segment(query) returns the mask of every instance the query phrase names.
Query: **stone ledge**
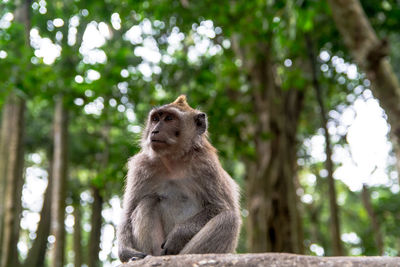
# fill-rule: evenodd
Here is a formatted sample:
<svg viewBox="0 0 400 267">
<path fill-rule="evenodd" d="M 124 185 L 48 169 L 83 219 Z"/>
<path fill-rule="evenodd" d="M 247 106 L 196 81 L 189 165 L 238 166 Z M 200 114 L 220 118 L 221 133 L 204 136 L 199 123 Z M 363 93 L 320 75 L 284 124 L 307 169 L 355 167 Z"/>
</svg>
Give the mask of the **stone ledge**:
<svg viewBox="0 0 400 267">
<path fill-rule="evenodd" d="M 336 267 L 377 266 L 396 266 L 400 267 L 400 257 L 381 257 L 377 256 L 371 257 L 362 256 L 358 257 L 326 257 L 308 256 L 284 253 L 261 253 L 259 254 L 208 254 L 165 256 L 149 256 L 144 259 L 120 265 L 120 267 L 132 267 L 136 266 L 151 267 L 163 266 L 180 267 L 202 267 L 215 266 L 219 267 L 226 266 L 244 267 L 255 266 L 260 267 L 264 266 L 277 267 L 302 266 L 313 267 L 311 266 L 329 267 L 338 266 Z"/>
</svg>

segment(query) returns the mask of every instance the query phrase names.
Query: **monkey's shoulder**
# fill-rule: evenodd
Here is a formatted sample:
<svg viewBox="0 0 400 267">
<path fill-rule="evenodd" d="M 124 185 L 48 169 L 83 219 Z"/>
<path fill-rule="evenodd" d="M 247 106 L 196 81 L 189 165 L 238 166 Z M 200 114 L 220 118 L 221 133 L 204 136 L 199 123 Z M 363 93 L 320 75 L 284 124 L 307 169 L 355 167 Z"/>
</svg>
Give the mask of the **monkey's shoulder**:
<svg viewBox="0 0 400 267">
<path fill-rule="evenodd" d="M 142 164 L 148 162 L 149 160 L 149 158 L 147 154 L 141 151 L 141 152 L 138 153 L 129 158 L 128 163 L 128 168 L 134 167 L 136 165 Z"/>
<path fill-rule="evenodd" d="M 142 152 L 139 153 L 131 157 L 128 161 L 127 168 L 128 166 L 128 171 L 134 172 L 138 172 L 142 173 L 145 171 L 151 173 L 151 172 L 156 166 L 154 160 L 149 157 L 146 153 Z"/>
</svg>

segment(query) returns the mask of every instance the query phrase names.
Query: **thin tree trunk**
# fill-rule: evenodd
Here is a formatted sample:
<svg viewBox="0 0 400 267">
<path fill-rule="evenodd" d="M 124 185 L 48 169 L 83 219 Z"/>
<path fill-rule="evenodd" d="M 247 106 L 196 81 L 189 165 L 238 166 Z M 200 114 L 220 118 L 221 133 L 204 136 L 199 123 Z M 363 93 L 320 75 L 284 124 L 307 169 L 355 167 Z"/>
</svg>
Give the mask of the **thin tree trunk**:
<svg viewBox="0 0 400 267">
<path fill-rule="evenodd" d="M 21 200 L 23 181 L 22 177 L 24 156 L 23 147 L 23 129 L 24 123 L 25 101 L 11 92 L 4 103 L 0 145 L 0 227 L 0 243 L 3 247 L 0 250 L 0 261 L 1 265 L 14 262 L 18 264 L 18 258 L 14 256 L 18 252 L 16 247 L 19 237 L 19 227 L 21 207 Z M 29 41 L 30 21 L 29 16 L 30 0 L 22 0 L 16 2 L 17 8 L 15 14 L 15 22 L 23 24 L 25 27 L 24 41 L 26 46 L 29 46 Z M 19 77 L 18 68 L 14 68 L 15 77 Z M 11 179 L 13 184 L 7 184 Z M 10 222 L 12 225 L 12 230 L 10 227 Z M 12 196 L 10 190 L 14 193 Z"/>
<path fill-rule="evenodd" d="M 394 141 L 394 150 L 396 157 L 397 161 L 396 162 L 396 168 L 398 176 L 397 179 L 398 177 L 398 183 L 400 186 L 400 143 L 395 143 Z M 396 139 L 395 139 L 393 140 L 398 140 Z"/>
<path fill-rule="evenodd" d="M 99 257 L 98 257 L 100 249 L 100 242 L 102 222 L 102 214 L 101 216 L 102 209 L 103 199 L 100 194 L 100 190 L 95 186 L 92 186 L 92 192 L 94 200 L 92 207 L 91 224 L 91 230 L 89 242 L 89 250 L 88 267 L 95 267 L 99 266 Z"/>
<path fill-rule="evenodd" d="M 50 233 L 51 205 L 52 181 L 52 162 L 49 157 L 48 184 L 44 196 L 43 206 L 40 215 L 40 221 L 36 233 L 36 237 L 25 261 L 24 264 L 25 267 L 32 267 L 30 266 L 40 267 L 44 266 L 45 262 L 45 257 L 47 246 L 48 241 L 48 237 Z"/>
<path fill-rule="evenodd" d="M 371 203 L 371 200 L 369 191 L 366 185 L 364 183 L 361 194 L 363 203 L 366 210 L 371 220 L 372 224 L 372 228 L 374 233 L 375 241 L 379 255 L 383 255 L 384 248 L 383 245 L 383 239 L 380 226 L 376 215 Z"/>
<path fill-rule="evenodd" d="M 73 213 L 75 221 L 74 224 L 73 244 L 74 248 L 74 266 L 77 267 L 81 267 L 83 262 L 82 257 L 82 242 L 81 244 L 82 239 L 81 226 L 82 225 L 81 220 L 81 213 L 79 200 L 78 198 L 78 202 L 74 205 L 74 211 Z"/>
<path fill-rule="evenodd" d="M 12 110 L 10 105 L 6 103 L 3 107 L 2 116 L 2 121 L 0 141 L 0 244 L 2 244 L 3 229 L 4 215 L 5 206 L 4 205 L 5 198 L 4 198 L 6 186 L 6 178 L 8 162 L 9 155 L 8 148 L 10 135 L 11 121 L 11 114 Z M 0 260 L 1 258 L 2 250 L 0 250 Z"/>
<path fill-rule="evenodd" d="M 308 54 L 311 67 L 312 81 L 320 111 L 322 127 L 324 131 L 324 135 L 326 144 L 325 146 L 326 158 L 325 164 L 328 174 L 327 176 L 329 192 L 329 198 L 330 210 L 331 220 L 330 218 L 331 225 L 330 229 L 331 231 L 332 247 L 332 251 L 334 256 L 339 256 L 343 255 L 343 248 L 341 240 L 340 223 L 339 218 L 339 210 L 336 199 L 336 191 L 334 177 L 333 179 L 334 165 L 332 159 L 332 147 L 328 130 L 327 125 L 328 125 L 328 121 L 322 94 L 322 90 L 319 83 L 318 78 L 316 62 L 316 58 L 312 41 L 310 36 L 306 36 L 306 40 L 308 49 Z"/>
<path fill-rule="evenodd" d="M 310 227 L 311 237 L 312 243 L 323 244 L 323 239 L 321 235 L 321 233 L 319 229 L 320 225 L 321 225 L 319 216 L 321 212 L 321 209 L 319 205 L 318 205 L 314 202 L 313 202 L 308 205 L 307 206 L 309 211 L 310 217 Z"/>
<path fill-rule="evenodd" d="M 51 233 L 55 238 L 54 246 L 51 254 L 52 266 L 55 267 L 63 267 L 64 263 L 65 232 L 64 222 L 65 212 L 66 183 L 67 169 L 67 148 L 68 126 L 68 115 L 63 103 L 63 98 L 59 97 L 56 101 L 54 120 L 54 142 L 53 165 L 53 173 L 52 177 L 53 179 L 52 194 L 51 217 Z"/>
<path fill-rule="evenodd" d="M 92 229 L 90 234 L 89 247 L 89 254 L 88 267 L 95 267 L 99 266 L 99 257 L 98 257 L 100 249 L 100 242 L 102 222 L 102 215 L 101 215 L 103 203 L 104 201 L 98 186 L 92 184 L 92 192 L 94 200 L 92 207 L 92 211 L 91 220 Z M 100 156 L 101 168 L 100 173 L 105 170 L 108 164 L 109 158 L 109 136 L 110 126 L 106 119 L 106 123 L 102 130 L 102 138 L 104 142 L 104 149 Z M 107 108 L 104 114 L 104 116 L 107 116 Z"/>
<path fill-rule="evenodd" d="M 21 207 L 21 199 L 23 180 L 23 163 L 24 159 L 23 146 L 24 118 L 25 104 L 24 100 L 11 93 L 8 97 L 6 102 L 10 124 L 10 128 L 7 130 L 11 133 L 7 141 L 8 145 L 7 149 L 8 157 L 6 171 L 6 186 L 4 200 L 4 205 L 5 209 L 4 216 L 4 227 L 3 231 L 1 267 L 18 266 L 19 264 L 18 260 L 17 245 L 19 237 L 19 231 Z"/>
<path fill-rule="evenodd" d="M 235 36 L 232 41 L 235 52 L 242 61 L 252 87 L 253 99 L 256 122 L 249 126 L 250 130 L 254 135 L 256 155 L 254 160 L 249 160 L 246 165 L 247 171 L 247 203 L 249 214 L 247 223 L 248 249 L 252 252 L 262 252 L 266 251 L 281 252 L 303 253 L 303 238 L 301 221 L 297 206 L 299 202 L 297 198 L 295 182 L 296 172 L 296 134 L 299 115 L 301 111 L 303 98 L 303 91 L 292 89 L 284 91 L 276 81 L 275 67 L 272 62 L 270 44 L 266 43 L 260 43 L 252 47 L 241 46 Z"/>
<path fill-rule="evenodd" d="M 328 0 L 331 7 L 333 17 L 337 27 L 343 38 L 345 44 L 354 57 L 356 62 L 366 73 L 367 77 L 371 82 L 373 93 L 379 100 L 387 115 L 391 126 L 391 130 L 397 144 L 400 145 L 400 84 L 389 62 L 385 57 L 388 53 L 387 42 L 379 40 L 375 32 L 371 26 L 363 10 L 359 0 Z"/>
</svg>

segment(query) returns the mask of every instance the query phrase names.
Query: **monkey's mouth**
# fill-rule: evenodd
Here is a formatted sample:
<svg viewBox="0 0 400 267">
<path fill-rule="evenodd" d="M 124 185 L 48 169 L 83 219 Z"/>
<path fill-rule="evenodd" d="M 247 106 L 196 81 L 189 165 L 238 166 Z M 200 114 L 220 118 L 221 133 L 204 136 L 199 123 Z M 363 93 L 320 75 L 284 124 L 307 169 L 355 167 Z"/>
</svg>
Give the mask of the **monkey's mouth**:
<svg viewBox="0 0 400 267">
<path fill-rule="evenodd" d="M 152 144 L 153 143 L 157 143 L 166 144 L 166 141 L 155 139 L 151 139 Z"/>
</svg>

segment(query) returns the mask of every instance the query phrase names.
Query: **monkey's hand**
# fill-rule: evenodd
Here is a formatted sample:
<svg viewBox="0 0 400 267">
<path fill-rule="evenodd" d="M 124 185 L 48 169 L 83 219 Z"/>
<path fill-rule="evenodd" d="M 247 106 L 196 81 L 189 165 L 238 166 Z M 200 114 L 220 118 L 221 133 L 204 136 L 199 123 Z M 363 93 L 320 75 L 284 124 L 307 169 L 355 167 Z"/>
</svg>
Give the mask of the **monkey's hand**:
<svg viewBox="0 0 400 267">
<path fill-rule="evenodd" d="M 162 250 L 160 255 L 177 255 L 181 251 L 188 241 L 192 238 L 193 234 L 187 231 L 186 227 L 175 227 L 167 236 L 165 241 L 164 242 L 161 246 Z"/>
<path fill-rule="evenodd" d="M 130 261 L 134 261 L 145 258 L 147 255 L 147 254 L 140 252 L 138 252 L 131 255 L 132 257 L 128 260 Z"/>
<path fill-rule="evenodd" d="M 120 261 L 126 263 L 124 262 L 134 261 L 145 258 L 147 255 L 147 254 L 128 248 L 124 248 L 126 249 L 120 249 L 119 252 L 119 258 L 122 260 Z"/>
</svg>

